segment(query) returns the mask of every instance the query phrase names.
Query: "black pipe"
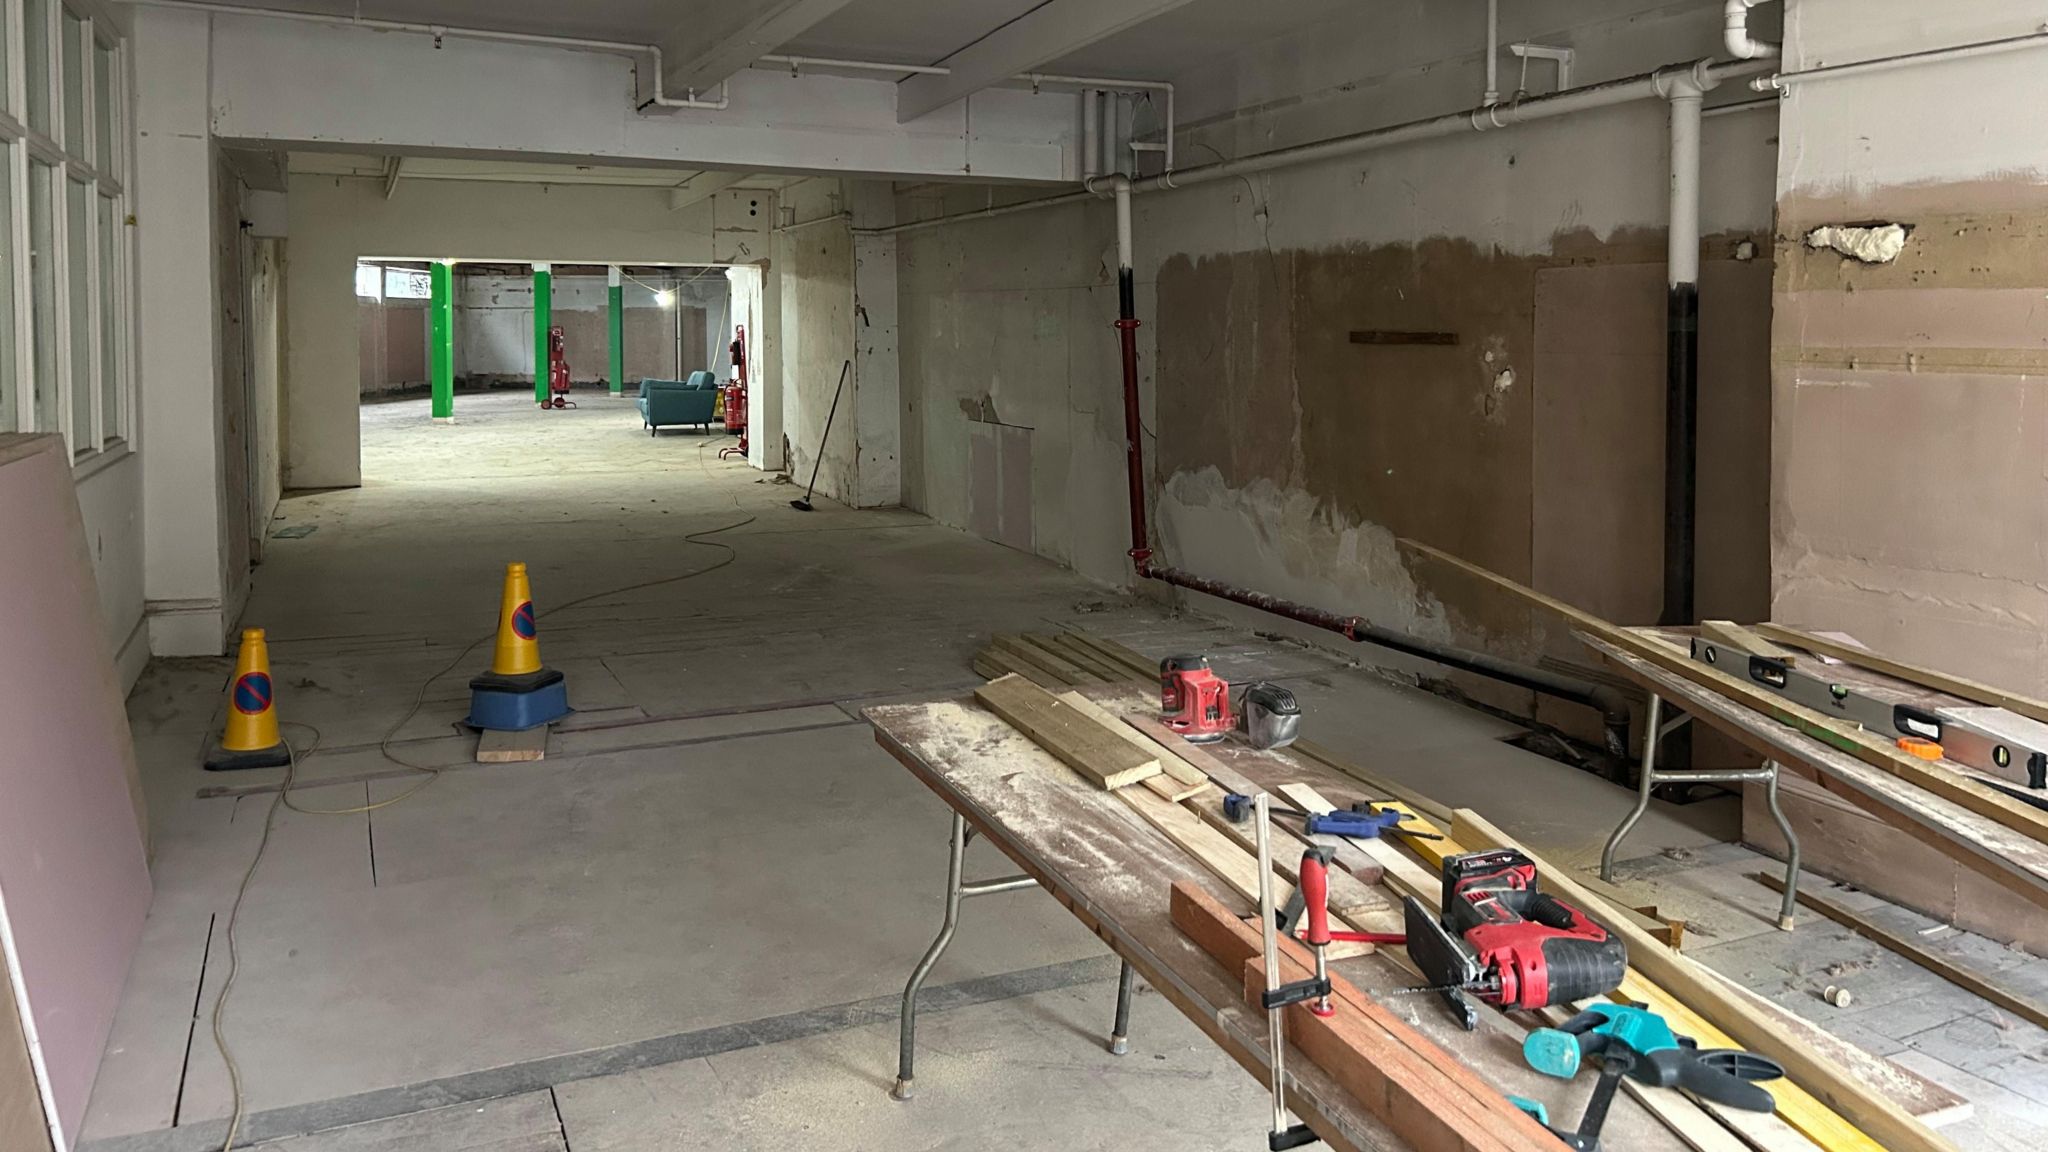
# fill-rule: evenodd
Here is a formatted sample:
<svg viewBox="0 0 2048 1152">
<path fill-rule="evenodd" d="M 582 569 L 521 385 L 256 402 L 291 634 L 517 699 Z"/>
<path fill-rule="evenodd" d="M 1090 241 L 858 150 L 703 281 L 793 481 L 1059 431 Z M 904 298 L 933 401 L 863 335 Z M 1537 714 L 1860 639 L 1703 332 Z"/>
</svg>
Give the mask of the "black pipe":
<svg viewBox="0 0 2048 1152">
<path fill-rule="evenodd" d="M 1696 506 L 1698 393 L 1697 380 L 1699 313 L 1697 283 L 1681 282 L 1670 286 L 1667 313 L 1667 364 L 1665 434 L 1663 607 L 1660 622 L 1668 626 L 1688 626 L 1695 623 Z"/>
</svg>

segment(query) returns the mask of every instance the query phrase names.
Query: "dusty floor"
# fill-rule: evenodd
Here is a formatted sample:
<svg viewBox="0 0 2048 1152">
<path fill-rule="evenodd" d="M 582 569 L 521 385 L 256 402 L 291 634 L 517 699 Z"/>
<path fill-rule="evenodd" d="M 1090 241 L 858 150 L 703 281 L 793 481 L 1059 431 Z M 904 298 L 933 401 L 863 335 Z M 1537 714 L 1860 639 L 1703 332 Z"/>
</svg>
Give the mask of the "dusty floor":
<svg viewBox="0 0 2048 1152">
<path fill-rule="evenodd" d="M 364 408 L 364 488 L 291 497 L 282 508 L 243 623 L 268 628 L 287 737 L 307 748 L 292 801 L 304 808 L 352 808 L 397 797 L 425 778 L 385 758 L 451 769 L 400 803 L 348 816 L 282 811 L 239 921 L 241 968 L 225 1030 L 243 1071 L 252 1136 L 298 1152 L 432 1148 L 1241 1148 L 1260 1138 L 1263 1094 L 1155 995 L 1140 996 L 1132 1056 L 1110 1057 L 1099 1043 L 1114 999 L 1114 960 L 1064 910 L 1031 892 L 969 902 L 960 936 L 931 979 L 915 1103 L 892 1102 L 895 996 L 940 918 L 946 827 L 943 807 L 873 743 L 857 709 L 874 698 L 964 689 L 971 655 L 991 632 L 1080 623 L 1150 653 L 1201 646 L 1233 674 L 1282 677 L 1304 698 L 1318 739 L 1449 802 L 1474 805 L 1557 857 L 1587 864 L 1631 798 L 1590 776 L 1502 743 L 1518 729 L 1317 652 L 1274 645 L 1087 584 L 1062 569 L 898 511 L 791 510 L 792 489 L 715 454 L 726 438 L 643 433 L 630 401 L 579 395 L 583 408 L 544 415 L 506 394 L 458 398 L 456 425 L 430 425 L 420 400 Z M 156 901 L 90 1109 L 86 1147 L 106 1151 L 218 1148 L 231 1101 L 207 1018 L 226 970 L 226 916 L 282 774 L 208 775 L 196 763 L 218 722 L 226 660 L 156 661 L 130 700 L 156 833 Z M 1973 1097 L 1978 1114 L 1947 1131 L 1967 1148 L 2039 1148 L 2048 1137 L 2045 1036 L 1821 921 L 1777 933 L 1771 894 L 1745 878 L 1763 862 L 1730 845 L 1730 804 L 1655 809 L 1626 846 L 1628 887 L 1694 922 L 1692 952 L 1788 1005 Z M 543 763 L 480 767 L 453 723 L 466 712 L 466 677 L 483 667 L 504 562 L 530 564 L 548 664 L 565 670 L 579 714 L 559 728 Z M 2044 992 L 2048 976 L 2018 954 L 1945 931 L 1928 939 Z M 1829 965 L 1855 975 L 1855 1009 L 1831 1010 L 1816 995 Z M 970 870 L 1008 872 L 992 855 L 975 855 Z"/>
</svg>

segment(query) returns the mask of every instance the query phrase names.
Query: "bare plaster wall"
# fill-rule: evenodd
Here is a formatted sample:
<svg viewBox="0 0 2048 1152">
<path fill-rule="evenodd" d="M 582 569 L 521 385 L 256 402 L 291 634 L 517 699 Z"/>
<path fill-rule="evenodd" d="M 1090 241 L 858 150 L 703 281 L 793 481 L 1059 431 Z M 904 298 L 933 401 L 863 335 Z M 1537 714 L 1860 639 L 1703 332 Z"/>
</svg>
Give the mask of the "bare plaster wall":
<svg viewBox="0 0 2048 1152">
<path fill-rule="evenodd" d="M 2039 695 L 2048 689 L 2048 478 L 2041 465 L 2048 434 L 2048 341 L 2042 323 L 2048 264 L 2048 122 L 2012 112 L 2041 91 L 2039 50 L 1796 85 L 1784 104 L 1773 359 L 1772 562 L 1774 618 L 1798 626 L 1844 631 L 1893 655 Z M 1789 58 L 1795 68 L 1839 63 L 2035 31 L 2038 8 L 2005 0 L 1942 7 L 1887 0 L 1802 0 L 1788 13 Z M 1896 221 L 1911 228 L 1897 262 L 1872 266 L 1802 242 L 1819 225 Z"/>
<path fill-rule="evenodd" d="M 856 428 L 857 384 L 846 366 L 855 356 L 854 239 L 844 215 L 844 196 L 840 180 L 813 180 L 784 190 L 781 202 L 794 225 L 777 232 L 774 251 L 782 321 L 780 345 L 788 470 L 799 484 L 807 484 L 816 465 L 818 493 L 851 505 L 859 502 L 859 457 Z M 843 369 L 848 377 L 835 414 L 833 408 Z"/>
<path fill-rule="evenodd" d="M 1650 101 L 1503 132 L 1458 137 L 1136 199 L 1140 381 L 1154 541 L 1170 563 L 1417 632 L 1524 656 L 1589 661 L 1570 637 L 1466 581 L 1412 565 L 1393 541 L 1411 535 L 1628 623 L 1649 622 L 1660 599 L 1667 129 L 1664 105 Z M 903 234 L 899 248 L 905 502 L 940 519 L 1018 546 L 1015 490 L 1029 485 L 1028 547 L 1109 583 L 1127 583 L 1122 417 L 1115 340 L 1114 238 L 1108 205 L 1072 206 Z M 1769 109 L 1707 120 L 1703 196 L 1701 609 L 1758 617 L 1766 609 L 1769 245 L 1776 120 Z M 1225 69 L 1252 110 L 1195 125 L 1181 164 L 1312 139 L 1473 104 L 1481 60 L 1394 61 L 1383 24 L 1377 39 L 1331 30 L 1321 41 L 1349 45 L 1341 63 L 1307 41 L 1242 54 L 1277 61 L 1256 86 L 1234 65 Z M 1615 3 L 1578 31 L 1583 83 L 1716 51 L 1720 7 Z M 897 207 L 906 220 L 1019 194 L 933 186 L 904 189 Z M 1454 345 L 1359 345 L 1349 334 L 1369 330 L 1450 333 Z M 1301 76 L 1352 77 L 1306 93 L 1285 87 L 1280 60 Z M 1379 61 L 1390 74 L 1358 80 Z"/>
</svg>

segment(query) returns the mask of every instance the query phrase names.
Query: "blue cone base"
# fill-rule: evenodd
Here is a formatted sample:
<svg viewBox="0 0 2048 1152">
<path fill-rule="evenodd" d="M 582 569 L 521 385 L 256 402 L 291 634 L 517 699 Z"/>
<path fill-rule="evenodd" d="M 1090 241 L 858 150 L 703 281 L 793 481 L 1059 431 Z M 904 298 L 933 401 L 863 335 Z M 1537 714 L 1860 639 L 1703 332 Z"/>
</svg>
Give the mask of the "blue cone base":
<svg viewBox="0 0 2048 1152">
<path fill-rule="evenodd" d="M 471 712 L 464 723 L 473 728 L 505 731 L 520 731 L 548 724 L 573 712 L 567 701 L 565 680 L 558 677 L 550 682 L 522 691 L 472 686 Z"/>
<path fill-rule="evenodd" d="M 229 750 L 219 745 L 214 745 L 202 766 L 209 771 L 234 771 L 286 767 L 291 763 L 291 753 L 283 742 L 267 748 L 248 750 Z"/>
</svg>

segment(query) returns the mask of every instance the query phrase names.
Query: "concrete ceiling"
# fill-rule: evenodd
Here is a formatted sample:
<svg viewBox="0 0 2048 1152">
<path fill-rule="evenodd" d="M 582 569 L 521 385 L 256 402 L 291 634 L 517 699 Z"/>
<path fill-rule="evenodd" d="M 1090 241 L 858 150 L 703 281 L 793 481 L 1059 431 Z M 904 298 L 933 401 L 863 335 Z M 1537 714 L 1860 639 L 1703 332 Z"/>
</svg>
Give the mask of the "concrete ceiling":
<svg viewBox="0 0 2048 1152">
<path fill-rule="evenodd" d="M 1360 9 L 1357 0 L 1192 0 L 1182 6 L 1043 66 L 1043 71 L 1078 72 L 1134 79 L 1172 79 L 1206 61 L 1233 53 L 1247 43 Z M 421 0 L 221 0 L 239 6 L 647 43 L 660 42 L 680 25 L 744 0 Z M 940 61 L 1049 2 L 1045 0 L 854 0 L 778 48 L 784 53 L 929 64 Z"/>
</svg>

